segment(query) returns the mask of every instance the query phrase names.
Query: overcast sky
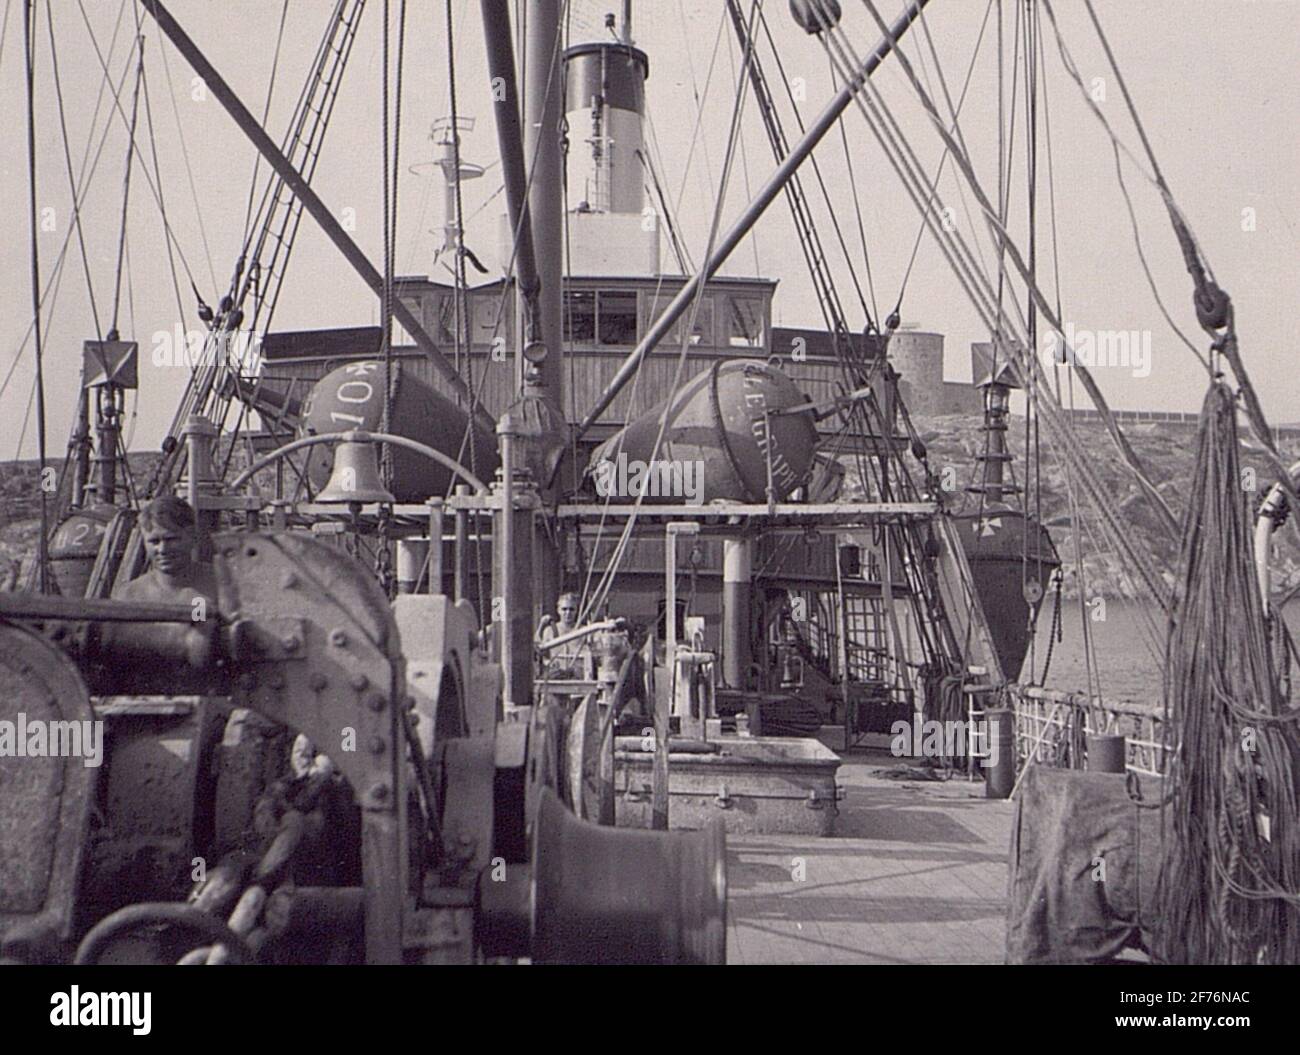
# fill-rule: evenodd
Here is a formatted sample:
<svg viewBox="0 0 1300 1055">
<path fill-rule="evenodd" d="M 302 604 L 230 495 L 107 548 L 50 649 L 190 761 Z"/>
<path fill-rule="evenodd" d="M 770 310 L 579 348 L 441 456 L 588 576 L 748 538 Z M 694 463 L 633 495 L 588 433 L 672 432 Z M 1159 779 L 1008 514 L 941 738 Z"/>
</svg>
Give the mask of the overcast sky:
<svg viewBox="0 0 1300 1055">
<path fill-rule="evenodd" d="M 1096 6 L 1169 183 L 1236 306 L 1242 350 L 1273 422 L 1300 420 L 1296 313 L 1300 305 L 1300 165 L 1295 128 L 1300 111 L 1300 4 L 1292 0 L 1096 0 Z M 1195 410 L 1204 392 L 1204 372 L 1162 320 L 1140 269 L 1108 141 L 1067 75 L 1045 17 L 1047 110 L 1051 124 L 1062 315 L 1077 330 L 1150 331 L 1151 370 L 1097 369 L 1101 388 L 1118 408 Z M 194 279 L 210 304 L 225 291 L 240 244 L 255 153 L 213 97 L 194 91 L 194 74 L 141 10 L 149 100 L 168 216 Z M 633 37 L 651 57 L 647 97 L 670 198 L 681 202 L 677 223 L 697 260 L 703 255 L 734 95 L 739 57 L 721 1 L 637 3 Z M 0 458 L 15 457 L 29 412 L 34 373 L 30 342 L 9 374 L 31 320 L 21 0 L 8 0 L 0 59 L 0 98 L 9 126 L 0 143 L 0 172 L 9 221 L 0 227 L 0 382 Z M 444 4 L 412 3 L 408 12 L 397 272 L 429 274 L 442 223 L 440 187 L 431 167 L 430 124 L 448 112 L 448 49 Z M 356 242 L 381 267 L 381 1 L 369 2 L 313 186 L 337 215 L 354 209 Z M 119 327 L 142 346 L 141 388 L 130 440 L 134 450 L 157 446 L 184 384 L 183 371 L 147 365 L 156 334 L 199 325 L 183 269 L 184 319 L 178 316 L 156 202 L 139 166 L 133 176 L 128 226 L 131 263 Z M 54 0 L 50 5 L 74 169 L 82 164 L 102 74 L 88 27 L 120 79 L 137 15 L 123 0 Z M 278 0 L 173 0 L 167 5 L 252 111 L 262 111 L 282 9 Z M 897 299 L 918 226 L 917 214 L 858 113 L 849 110 L 846 125 L 881 316 Z M 465 185 L 469 246 L 495 271 L 499 176 L 478 4 L 453 0 L 459 111 L 479 120 L 462 147 L 465 158 L 490 166 L 486 178 Z M 378 314 L 373 296 L 306 217 L 272 329 L 307 329 L 372 323 Z M 37 0 L 36 109 L 42 281 L 49 281 L 69 230 L 71 202 L 51 63 L 46 0 Z M 75 237 L 44 337 L 50 456 L 61 457 L 74 406 L 81 342 L 95 331 Z M 926 238 L 906 288 L 903 321 L 947 335 L 947 377 L 969 380 L 968 343 L 988 337 L 934 243 Z M 777 200 L 725 270 L 779 278 L 773 319 L 785 325 L 813 325 L 820 319 L 784 200 Z M 82 212 L 92 280 L 103 327 L 111 312 L 126 144 L 125 125 L 116 114 Z M 1177 323 L 1202 345 L 1190 307 L 1189 283 L 1159 197 L 1131 165 L 1125 171 L 1155 279 Z M 333 5 L 328 0 L 291 0 L 267 128 L 280 138 Z M 991 19 L 960 122 L 981 179 L 991 194 L 997 182 L 997 70 Z M 988 5 L 985 0 L 933 0 L 925 19 L 951 90 L 960 88 Z M 1063 36 L 1087 85 L 1102 77 L 1102 109 L 1136 151 L 1139 147 L 1082 2 L 1056 0 Z M 785 0 L 767 0 L 766 9 L 789 76 L 804 78 L 806 119 L 832 94 L 825 54 L 790 18 Z M 876 78 L 905 132 L 932 172 L 942 148 L 895 61 L 889 59 Z M 744 112 L 744 152 L 726 199 L 725 218 L 733 217 L 774 164 L 753 105 Z M 836 135 L 817 154 L 855 246 L 856 229 L 843 148 Z M 575 7 L 572 42 L 603 37 L 600 13 L 621 6 L 608 0 Z M 858 0 L 843 0 L 846 29 L 861 54 L 879 34 Z M 1040 189 L 1040 260 L 1051 256 L 1045 175 Z M 913 62 L 935 74 L 919 27 L 905 43 Z M 958 207 L 959 228 L 970 232 L 949 166 L 940 191 Z M 1024 234 L 1023 173 L 1013 191 L 1014 232 Z M 141 101 L 139 142 L 153 170 L 146 107 Z M 35 454 L 33 414 L 20 447 L 23 457 Z M 845 268 L 832 252 L 846 302 L 854 304 Z M 93 128 L 96 147 L 110 111 L 104 103 Z M 1008 52 L 1015 3 L 1004 0 Z M 129 112 L 132 77 L 126 77 L 121 104 Z M 880 9 L 892 17 L 902 0 L 885 0 Z M 834 239 L 818 202 L 824 242 Z"/>
</svg>

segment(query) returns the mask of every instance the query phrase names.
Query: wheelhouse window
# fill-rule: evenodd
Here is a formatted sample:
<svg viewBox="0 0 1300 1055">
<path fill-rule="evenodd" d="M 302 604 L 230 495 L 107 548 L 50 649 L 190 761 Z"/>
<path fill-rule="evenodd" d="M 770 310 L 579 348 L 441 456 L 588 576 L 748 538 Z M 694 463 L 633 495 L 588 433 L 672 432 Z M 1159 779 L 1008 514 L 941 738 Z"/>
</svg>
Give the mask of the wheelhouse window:
<svg viewBox="0 0 1300 1055">
<path fill-rule="evenodd" d="M 392 321 L 392 328 L 391 341 L 394 346 L 402 346 L 413 345 L 415 342 L 405 327 L 395 315 Z M 401 298 L 402 303 L 419 319 L 421 307 L 419 303 L 406 298 Z"/>
<path fill-rule="evenodd" d="M 636 291 L 603 290 L 599 291 L 573 291 L 565 294 L 564 322 L 566 341 L 578 345 L 635 346 L 638 334 L 637 297 Z"/>
<path fill-rule="evenodd" d="M 508 335 L 509 311 L 502 311 L 498 322 L 498 296 L 494 294 L 490 295 L 478 294 L 470 299 L 473 322 L 473 341 L 477 344 L 490 344 L 496 336 Z"/>
<path fill-rule="evenodd" d="M 567 342 L 577 344 L 595 344 L 596 324 L 596 293 L 587 291 L 575 291 L 565 293 L 564 304 L 564 334 Z"/>
<path fill-rule="evenodd" d="M 764 346 L 764 303 L 760 298 L 732 296 L 729 300 L 728 325 L 728 344 L 732 347 L 758 348 Z"/>
<path fill-rule="evenodd" d="M 456 303 L 454 293 L 432 295 L 429 299 L 429 316 L 426 320 L 426 327 L 439 346 L 452 347 L 456 344 Z"/>
<path fill-rule="evenodd" d="M 614 345 L 635 346 L 637 339 L 637 296 L 635 291 L 602 291 L 597 294 L 597 323 L 599 343 L 603 345 Z"/>
<path fill-rule="evenodd" d="M 709 345 L 714 344 L 714 321 L 713 298 L 707 295 L 700 299 L 695 317 L 690 340 L 690 346 Z M 658 296 L 648 295 L 647 299 L 650 303 L 650 310 L 648 314 L 648 324 L 659 318 L 673 300 L 675 293 L 660 292 Z M 689 319 L 695 308 L 692 303 L 686 310 L 661 342 L 661 346 L 667 347 L 680 346 L 683 320 Z"/>
</svg>

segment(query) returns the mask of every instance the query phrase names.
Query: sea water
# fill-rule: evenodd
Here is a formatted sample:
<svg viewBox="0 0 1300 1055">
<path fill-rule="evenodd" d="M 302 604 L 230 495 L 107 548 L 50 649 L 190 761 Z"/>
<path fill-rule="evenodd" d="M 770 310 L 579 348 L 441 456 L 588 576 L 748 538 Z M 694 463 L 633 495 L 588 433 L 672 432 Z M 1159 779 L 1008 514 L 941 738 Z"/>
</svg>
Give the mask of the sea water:
<svg viewBox="0 0 1300 1055">
<path fill-rule="evenodd" d="M 1107 601 L 1103 611 L 1092 605 L 1081 612 L 1078 600 L 1063 599 L 1061 616 L 1062 640 L 1055 645 L 1045 685 L 1058 690 L 1088 692 L 1089 678 L 1082 626 L 1087 618 L 1093 653 L 1093 690 L 1109 701 L 1154 704 L 1162 704 L 1162 665 L 1167 629 L 1163 613 L 1157 607 L 1128 601 Z M 1020 681 L 1028 681 L 1032 658 L 1035 682 L 1041 682 L 1049 641 L 1053 602 L 1049 597 L 1040 616 L 1034 646 L 1026 658 Z M 1284 616 L 1294 635 L 1300 634 L 1300 600 L 1288 605 Z"/>
</svg>

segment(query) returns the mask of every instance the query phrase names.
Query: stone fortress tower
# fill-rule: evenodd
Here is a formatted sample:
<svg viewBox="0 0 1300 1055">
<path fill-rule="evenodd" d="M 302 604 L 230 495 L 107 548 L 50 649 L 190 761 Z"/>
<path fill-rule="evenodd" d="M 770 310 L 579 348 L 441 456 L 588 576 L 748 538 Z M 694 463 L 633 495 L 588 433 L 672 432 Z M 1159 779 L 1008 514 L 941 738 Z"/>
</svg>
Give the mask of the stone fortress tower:
<svg viewBox="0 0 1300 1055">
<path fill-rule="evenodd" d="M 978 414 L 982 412 L 982 394 L 969 383 L 944 381 L 944 338 L 943 334 L 904 329 L 896 332 L 890 342 L 889 352 L 894 368 L 901 374 L 900 391 L 911 413 L 917 415 Z"/>
</svg>

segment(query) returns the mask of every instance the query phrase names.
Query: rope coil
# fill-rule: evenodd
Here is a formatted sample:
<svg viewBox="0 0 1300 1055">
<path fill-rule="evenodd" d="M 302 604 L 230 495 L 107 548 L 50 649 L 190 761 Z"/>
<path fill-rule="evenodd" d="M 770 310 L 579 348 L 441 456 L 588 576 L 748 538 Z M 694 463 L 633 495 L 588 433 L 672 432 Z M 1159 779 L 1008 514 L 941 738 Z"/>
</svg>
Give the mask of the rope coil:
<svg viewBox="0 0 1300 1055">
<path fill-rule="evenodd" d="M 1181 573 L 1169 630 L 1165 695 L 1165 736 L 1174 749 L 1170 773 L 1173 800 L 1164 823 L 1170 828 L 1157 895 L 1162 911 L 1154 949 L 1161 961 L 1181 963 L 1293 963 L 1300 960 L 1300 827 L 1297 823 L 1297 765 L 1300 761 L 1299 711 L 1289 708 L 1276 676 L 1277 667 L 1252 564 L 1251 509 L 1240 487 L 1235 395 L 1221 381 L 1210 388 L 1202 410 L 1197 461 L 1182 537 Z"/>
</svg>

